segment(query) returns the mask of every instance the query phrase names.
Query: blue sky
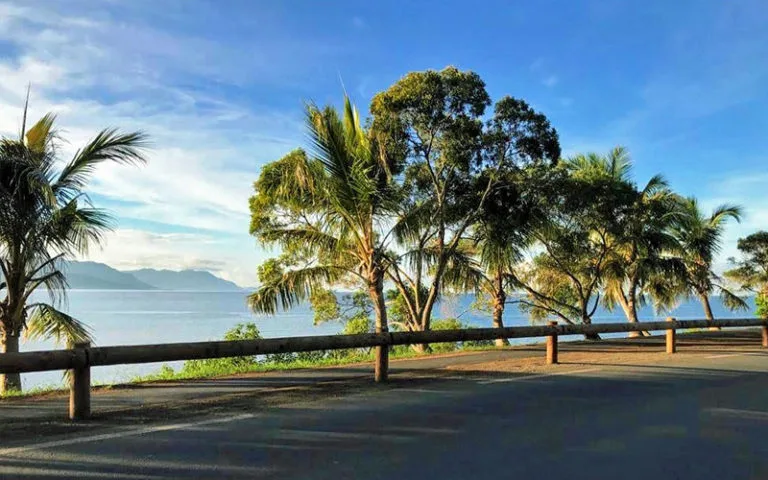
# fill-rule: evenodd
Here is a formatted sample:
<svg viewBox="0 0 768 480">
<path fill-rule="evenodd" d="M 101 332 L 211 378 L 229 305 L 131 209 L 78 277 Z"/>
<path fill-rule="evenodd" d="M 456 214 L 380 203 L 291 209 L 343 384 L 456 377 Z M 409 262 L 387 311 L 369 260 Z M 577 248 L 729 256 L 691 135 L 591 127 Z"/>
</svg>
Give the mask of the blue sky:
<svg viewBox="0 0 768 480">
<path fill-rule="evenodd" d="M 724 201 L 744 204 L 747 218 L 729 229 L 720 263 L 735 252 L 735 239 L 768 224 L 768 11 L 763 0 L 589 1 L 405 1 L 367 2 L 171 0 L 0 1 L 0 134 L 18 132 L 25 85 L 32 82 L 32 116 L 54 110 L 69 143 L 61 150 L 65 157 L 103 126 L 145 130 L 155 141 L 147 168 L 105 167 L 98 171 L 92 189 L 97 204 L 114 210 L 120 226 L 90 258 L 119 267 L 205 268 L 246 285 L 254 285 L 256 265 L 268 255 L 248 235 L 247 199 L 261 165 L 304 143 L 302 102 L 339 102 L 343 84 L 363 111 L 374 93 L 385 88 L 409 71 L 453 65 L 480 73 L 494 99 L 507 94 L 523 98 L 548 115 L 559 132 L 565 153 L 606 150 L 620 144 L 631 150 L 639 183 L 660 171 L 679 192 L 698 196 L 708 209 Z"/>
</svg>

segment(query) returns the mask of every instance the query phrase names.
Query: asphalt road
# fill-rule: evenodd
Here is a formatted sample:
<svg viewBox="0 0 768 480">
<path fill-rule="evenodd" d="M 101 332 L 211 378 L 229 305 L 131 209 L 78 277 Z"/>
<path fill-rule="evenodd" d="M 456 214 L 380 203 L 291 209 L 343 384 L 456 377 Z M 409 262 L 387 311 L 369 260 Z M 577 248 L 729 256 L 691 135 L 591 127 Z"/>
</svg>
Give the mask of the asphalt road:
<svg viewBox="0 0 768 480">
<path fill-rule="evenodd" d="M 749 353 L 719 353 L 642 366 L 594 365 L 562 374 L 487 376 L 478 373 L 462 378 L 431 380 L 395 377 L 389 386 L 320 401 L 292 404 L 266 411 L 233 411 L 202 415 L 172 423 L 121 427 L 0 447 L 0 478 L 181 478 L 418 479 L 511 478 L 534 479 L 768 479 L 768 353 L 757 351 Z"/>
</svg>

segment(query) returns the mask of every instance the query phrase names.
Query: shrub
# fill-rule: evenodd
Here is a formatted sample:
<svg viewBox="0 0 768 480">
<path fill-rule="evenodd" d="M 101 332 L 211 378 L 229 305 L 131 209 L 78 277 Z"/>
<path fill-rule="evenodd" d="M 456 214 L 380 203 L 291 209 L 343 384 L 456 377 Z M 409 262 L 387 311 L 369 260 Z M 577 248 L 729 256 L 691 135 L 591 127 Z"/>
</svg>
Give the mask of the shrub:
<svg viewBox="0 0 768 480">
<path fill-rule="evenodd" d="M 457 318 L 450 318 L 448 319 L 434 320 L 431 325 L 431 329 L 434 331 L 459 329 L 466 328 Z M 460 342 L 448 342 L 446 343 L 435 343 L 431 345 L 431 350 L 435 353 L 441 353 L 454 352 L 460 348 Z"/>
<path fill-rule="evenodd" d="M 768 318 L 768 291 L 762 291 L 756 295 L 755 299 L 756 305 L 756 315 L 761 318 Z"/>
<path fill-rule="evenodd" d="M 182 375 L 204 375 L 220 371 L 224 372 L 239 371 L 243 371 L 256 365 L 258 361 L 256 356 L 244 356 L 242 357 L 221 358 L 211 359 L 191 360 L 184 362 L 181 372 Z M 258 329 L 254 323 L 239 323 L 225 333 L 224 340 L 230 341 L 241 340 L 253 340 L 262 338 Z"/>
</svg>

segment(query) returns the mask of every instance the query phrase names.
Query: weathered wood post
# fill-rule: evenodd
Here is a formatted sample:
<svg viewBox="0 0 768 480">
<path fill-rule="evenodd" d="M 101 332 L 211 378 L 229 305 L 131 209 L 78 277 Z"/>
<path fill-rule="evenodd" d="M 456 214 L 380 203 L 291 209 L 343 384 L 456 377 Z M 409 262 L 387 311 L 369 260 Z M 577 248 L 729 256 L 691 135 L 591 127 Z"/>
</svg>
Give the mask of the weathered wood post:
<svg viewBox="0 0 768 480">
<path fill-rule="evenodd" d="M 374 364 L 374 381 L 378 383 L 387 382 L 388 378 L 389 356 L 389 345 L 375 347 Z"/>
<path fill-rule="evenodd" d="M 90 366 L 87 361 L 87 356 L 85 356 L 86 362 L 84 366 L 77 368 L 73 368 L 70 372 L 70 388 L 69 411 L 69 416 L 71 420 L 83 420 L 89 418 L 91 411 L 90 372 Z M 85 349 L 91 346 L 90 342 L 81 342 L 74 345 L 74 349 Z"/>
<path fill-rule="evenodd" d="M 768 348 L 768 323 L 763 325 L 761 329 L 762 331 L 762 347 L 767 348 Z"/>
<path fill-rule="evenodd" d="M 557 334 L 547 336 L 546 347 L 546 363 L 551 365 L 552 364 L 558 364 L 558 351 Z M 558 323 L 556 321 L 552 321 L 547 324 L 550 326 L 557 326 Z"/>
<path fill-rule="evenodd" d="M 673 328 L 666 331 L 666 353 L 671 354 L 676 353 L 676 330 Z M 667 319 L 668 322 L 675 322 L 675 318 L 669 316 Z"/>
</svg>

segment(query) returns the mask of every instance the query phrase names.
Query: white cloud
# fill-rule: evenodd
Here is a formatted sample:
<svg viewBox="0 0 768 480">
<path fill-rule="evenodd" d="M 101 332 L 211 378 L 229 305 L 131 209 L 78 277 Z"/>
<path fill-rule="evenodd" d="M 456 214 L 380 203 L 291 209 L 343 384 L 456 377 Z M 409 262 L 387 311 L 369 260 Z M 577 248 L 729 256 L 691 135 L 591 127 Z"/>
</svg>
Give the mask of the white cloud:
<svg viewBox="0 0 768 480">
<path fill-rule="evenodd" d="M 545 86 L 550 88 L 553 87 L 558 84 L 559 80 L 558 76 L 554 75 L 549 75 L 542 80 L 542 82 Z"/>
<path fill-rule="evenodd" d="M 359 29 L 364 29 L 367 25 L 365 21 L 362 17 L 358 16 L 354 16 L 352 19 L 352 24 L 354 28 Z"/>
<path fill-rule="evenodd" d="M 109 198 L 110 209 L 127 224 L 154 222 L 178 226 L 183 230 L 204 232 L 197 234 L 170 234 L 128 229 L 109 234 L 103 250 L 94 250 L 90 258 L 119 267 L 206 268 L 244 285 L 254 285 L 257 262 L 265 256 L 248 234 L 248 199 L 262 163 L 276 159 L 301 143 L 303 128 L 300 98 L 293 109 L 287 111 L 232 101 L 218 86 L 224 82 L 238 90 L 243 83 L 290 84 L 300 71 L 334 52 L 333 47 L 318 41 L 308 46 L 301 39 L 273 37 L 273 49 L 244 44 L 237 50 L 208 39 L 153 29 L 148 23 L 113 18 L 104 3 L 97 7 L 74 3 L 64 10 L 59 2 L 27 2 L 19 4 L 0 3 L 0 40 L 13 46 L 13 54 L 0 57 L 0 110 L 0 135 L 16 135 L 19 130 L 26 87 L 31 82 L 30 117 L 33 121 L 49 110 L 58 114 L 62 136 L 68 141 L 60 151 L 65 159 L 103 127 L 117 126 L 126 131 L 141 130 L 148 133 L 155 147 L 148 153 L 149 164 L 141 169 L 107 164 L 97 170 L 90 192 Z"/>
<path fill-rule="evenodd" d="M 537 57 L 529 66 L 529 70 L 532 72 L 536 72 L 540 71 L 545 64 L 545 59 L 541 57 Z"/>
<path fill-rule="evenodd" d="M 220 238 L 212 235 L 184 233 L 154 233 L 142 230 L 128 229 L 119 229 L 107 234 L 102 248 L 92 248 L 88 255 L 82 258 L 104 263 L 118 269 L 129 270 L 147 267 L 151 268 L 177 270 L 190 269 L 207 270 L 226 279 L 233 281 L 242 286 L 255 286 L 254 276 L 258 262 L 262 260 L 262 254 L 255 251 L 251 242 L 235 238 Z"/>
</svg>

